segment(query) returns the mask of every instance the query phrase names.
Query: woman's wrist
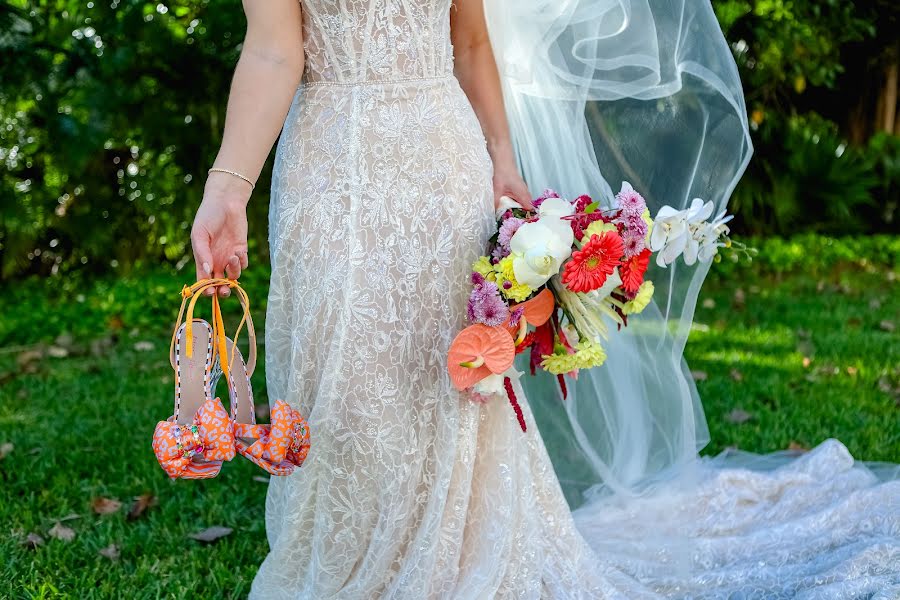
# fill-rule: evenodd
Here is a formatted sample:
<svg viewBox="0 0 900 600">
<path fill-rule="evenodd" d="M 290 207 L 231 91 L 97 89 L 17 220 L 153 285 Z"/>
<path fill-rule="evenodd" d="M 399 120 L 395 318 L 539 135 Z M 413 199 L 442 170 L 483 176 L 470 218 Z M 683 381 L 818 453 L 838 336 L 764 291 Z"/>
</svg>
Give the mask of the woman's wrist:
<svg viewBox="0 0 900 600">
<path fill-rule="evenodd" d="M 205 185 L 204 196 L 209 198 L 219 203 L 223 203 L 227 204 L 238 203 L 245 206 L 249 201 L 253 188 L 249 182 L 230 174 L 217 171 L 209 172 Z"/>
<path fill-rule="evenodd" d="M 488 138 L 487 145 L 488 151 L 495 166 L 515 166 L 514 154 L 511 142 L 508 137 L 493 140 Z"/>
</svg>

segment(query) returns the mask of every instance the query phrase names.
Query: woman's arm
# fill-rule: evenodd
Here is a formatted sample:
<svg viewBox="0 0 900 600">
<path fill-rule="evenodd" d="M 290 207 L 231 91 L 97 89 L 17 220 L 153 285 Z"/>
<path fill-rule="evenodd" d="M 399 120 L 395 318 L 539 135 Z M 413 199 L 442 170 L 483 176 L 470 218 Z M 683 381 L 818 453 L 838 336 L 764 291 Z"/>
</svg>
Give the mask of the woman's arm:
<svg viewBox="0 0 900 600">
<path fill-rule="evenodd" d="M 451 10 L 451 37 L 454 49 L 454 66 L 455 74 L 468 98 L 481 124 L 494 167 L 494 184 L 495 205 L 503 195 L 511 196 L 528 209 L 532 207 L 531 196 L 517 169 L 507 123 L 499 77 L 489 38 L 484 15 L 483 0 L 456 0 L 454 4 L 455 10 Z"/>
<path fill-rule="evenodd" d="M 255 182 L 280 131 L 301 78 L 304 65 L 301 13 L 299 0 L 243 0 L 247 24 L 247 31 L 231 85 L 221 147 L 212 166 L 236 172 Z M 198 278 L 227 276 L 236 279 L 247 266 L 247 228 L 246 207 L 252 188 L 251 184 L 234 175 L 213 171 L 207 178 L 202 202 L 195 217 L 191 237 Z M 219 289 L 220 295 L 228 295 L 228 287 Z"/>
</svg>

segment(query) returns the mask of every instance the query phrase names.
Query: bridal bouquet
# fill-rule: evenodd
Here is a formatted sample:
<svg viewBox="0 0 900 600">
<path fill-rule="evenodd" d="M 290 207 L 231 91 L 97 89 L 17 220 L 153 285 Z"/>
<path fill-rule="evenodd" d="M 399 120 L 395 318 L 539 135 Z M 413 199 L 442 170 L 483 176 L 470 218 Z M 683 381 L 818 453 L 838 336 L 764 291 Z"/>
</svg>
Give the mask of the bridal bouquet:
<svg viewBox="0 0 900 600">
<path fill-rule="evenodd" d="M 482 402 L 505 395 L 513 407 L 523 432 L 527 428 L 511 382 L 521 375 L 513 366 L 515 355 L 530 349 L 530 371 L 541 368 L 557 376 L 565 398 L 564 373 L 575 377 L 580 369 L 600 366 L 607 360 L 603 342 L 609 336 L 609 324 L 625 328 L 630 316 L 641 313 L 650 303 L 654 291 L 653 282 L 644 278 L 652 256 L 663 269 L 682 255 L 687 265 L 714 260 L 720 247 L 730 245 L 725 211 L 710 220 L 714 204 L 697 199 L 685 211 L 663 206 L 652 220 L 643 197 L 625 181 L 611 208 L 605 208 L 585 194 L 569 201 L 548 188 L 535 202 L 531 212 L 505 196 L 498 211 L 498 230 L 491 240 L 490 253 L 474 262 L 467 311 L 469 324 L 451 343 L 447 367 L 456 388 L 468 391 L 472 400 Z"/>
</svg>

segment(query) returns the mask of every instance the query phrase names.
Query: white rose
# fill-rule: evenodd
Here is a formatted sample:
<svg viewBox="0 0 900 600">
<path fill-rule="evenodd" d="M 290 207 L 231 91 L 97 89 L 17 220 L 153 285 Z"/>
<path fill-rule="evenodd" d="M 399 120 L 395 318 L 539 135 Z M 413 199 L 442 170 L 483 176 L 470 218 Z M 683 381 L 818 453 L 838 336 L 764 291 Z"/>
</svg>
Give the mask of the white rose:
<svg viewBox="0 0 900 600">
<path fill-rule="evenodd" d="M 517 282 L 535 289 L 545 283 L 549 278 L 558 273 L 561 265 L 571 254 L 571 247 L 575 237 L 569 224 L 557 218 L 547 218 L 521 225 L 510 240 L 510 248 L 513 259 L 513 269 Z"/>
</svg>

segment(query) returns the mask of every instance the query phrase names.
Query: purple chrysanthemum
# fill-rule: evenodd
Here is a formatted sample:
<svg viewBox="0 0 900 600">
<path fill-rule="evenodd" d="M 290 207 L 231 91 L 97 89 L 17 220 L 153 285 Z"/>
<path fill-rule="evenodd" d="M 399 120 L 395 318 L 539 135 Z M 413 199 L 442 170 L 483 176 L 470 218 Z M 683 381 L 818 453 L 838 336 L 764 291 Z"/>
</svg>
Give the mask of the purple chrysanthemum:
<svg viewBox="0 0 900 600">
<path fill-rule="evenodd" d="M 524 223 L 524 220 L 516 217 L 512 217 L 503 221 L 500 227 L 497 240 L 498 244 L 504 247 L 508 250 L 511 239 L 520 226 Z"/>
<path fill-rule="evenodd" d="M 624 214 L 623 216 L 640 216 L 646 208 L 646 204 L 644 199 L 639 193 L 629 186 L 623 186 L 622 190 L 616 195 L 617 204 L 619 208 Z"/>
<path fill-rule="evenodd" d="M 520 319 L 524 313 L 525 308 L 524 306 L 520 306 L 511 311 L 509 319 L 511 327 L 518 327 Z"/>
<path fill-rule="evenodd" d="M 627 230 L 643 238 L 647 235 L 648 228 L 647 224 L 640 215 L 629 215 L 624 222 Z"/>
<path fill-rule="evenodd" d="M 479 322 L 489 326 L 495 326 L 504 323 L 509 316 L 508 307 L 501 297 L 496 283 L 489 281 L 485 281 L 475 286 L 470 295 L 467 307 L 467 314 L 471 322 Z"/>
<path fill-rule="evenodd" d="M 645 239 L 643 235 L 637 235 L 633 230 L 629 229 L 622 235 L 622 240 L 624 248 L 624 255 L 626 258 L 630 258 L 639 254 L 645 249 Z"/>
</svg>

